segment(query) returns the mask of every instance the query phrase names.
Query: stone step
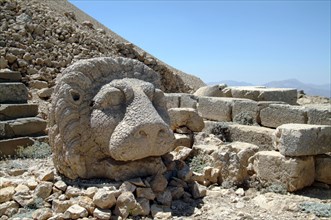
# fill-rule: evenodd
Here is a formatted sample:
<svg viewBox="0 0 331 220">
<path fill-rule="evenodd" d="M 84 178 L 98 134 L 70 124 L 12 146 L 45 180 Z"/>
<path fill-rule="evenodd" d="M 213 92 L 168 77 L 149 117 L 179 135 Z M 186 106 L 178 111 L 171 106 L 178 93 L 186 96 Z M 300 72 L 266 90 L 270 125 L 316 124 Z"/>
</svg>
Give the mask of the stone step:
<svg viewBox="0 0 331 220">
<path fill-rule="evenodd" d="M 34 137 L 22 137 L 14 138 L 10 139 L 0 140 L 0 158 L 4 157 L 13 156 L 17 155 L 17 151 L 19 148 L 20 147 L 25 147 L 33 145 L 35 141 L 44 142 L 48 143 L 48 136 L 38 136 Z"/>
<path fill-rule="evenodd" d="M 21 73 L 17 71 L 13 71 L 8 69 L 1 69 L 0 72 L 0 82 L 21 82 L 22 78 Z"/>
<path fill-rule="evenodd" d="M 0 121 L 10 120 L 20 118 L 31 117 L 35 117 L 38 113 L 38 105 L 36 104 L 0 104 Z"/>
<path fill-rule="evenodd" d="M 0 103 L 6 104 L 15 103 L 27 103 L 28 97 L 28 90 L 26 86 L 22 83 L 0 83 Z"/>
<path fill-rule="evenodd" d="M 33 144 L 34 142 L 34 140 L 32 138 L 28 137 L 21 137 L 17 138 L 3 140 L 0 140 L 0 158 L 6 156 L 13 156 L 17 154 L 17 150 L 20 146 L 25 147 Z"/>
<path fill-rule="evenodd" d="M 40 118 L 35 117 L 31 117 L 29 118 L 22 118 L 14 120 L 2 121 L 0 123 L 0 140 L 3 139 L 26 136 L 36 136 L 45 135 L 45 130 L 47 125 L 46 121 Z"/>
</svg>

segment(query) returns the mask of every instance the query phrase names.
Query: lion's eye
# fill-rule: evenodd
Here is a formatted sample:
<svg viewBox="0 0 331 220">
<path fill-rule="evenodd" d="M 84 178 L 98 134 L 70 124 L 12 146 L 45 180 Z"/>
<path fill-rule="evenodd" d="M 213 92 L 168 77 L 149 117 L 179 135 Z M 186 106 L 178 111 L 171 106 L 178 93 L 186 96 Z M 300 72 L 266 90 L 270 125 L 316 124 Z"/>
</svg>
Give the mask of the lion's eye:
<svg viewBox="0 0 331 220">
<path fill-rule="evenodd" d="M 80 95 L 77 91 L 71 90 L 73 91 L 70 91 L 71 96 L 73 100 L 73 101 L 78 102 L 80 99 Z"/>
<path fill-rule="evenodd" d="M 112 87 L 108 87 L 101 90 L 100 91 L 94 98 L 93 100 L 95 103 L 97 107 L 104 109 L 111 107 L 118 106 L 125 102 L 125 97 L 124 93 L 120 90 L 116 88 Z"/>
</svg>

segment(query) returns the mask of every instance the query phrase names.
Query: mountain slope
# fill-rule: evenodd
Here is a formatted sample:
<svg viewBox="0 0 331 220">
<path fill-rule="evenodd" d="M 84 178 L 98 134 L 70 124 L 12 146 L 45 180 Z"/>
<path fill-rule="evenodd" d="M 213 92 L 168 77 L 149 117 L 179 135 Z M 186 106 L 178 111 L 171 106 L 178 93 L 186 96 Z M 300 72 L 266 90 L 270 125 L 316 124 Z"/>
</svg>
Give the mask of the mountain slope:
<svg viewBox="0 0 331 220">
<path fill-rule="evenodd" d="M 166 64 L 124 39 L 101 24 L 97 21 L 74 6 L 65 0 L 19 0 L 15 1 L 9 0 L 2 0 L 0 3 L 1 12 L 0 17 L 0 53 L 1 69 L 8 68 L 12 70 L 19 71 L 25 76 L 25 81 L 31 87 L 31 81 L 36 80 L 42 81 L 47 83 L 47 87 L 51 87 L 56 83 L 54 79 L 63 69 L 78 60 L 95 57 L 110 56 L 118 56 L 136 59 L 144 63 L 161 75 L 163 90 L 167 92 L 193 92 L 201 86 L 205 85 L 199 78 L 184 73 Z"/>
</svg>

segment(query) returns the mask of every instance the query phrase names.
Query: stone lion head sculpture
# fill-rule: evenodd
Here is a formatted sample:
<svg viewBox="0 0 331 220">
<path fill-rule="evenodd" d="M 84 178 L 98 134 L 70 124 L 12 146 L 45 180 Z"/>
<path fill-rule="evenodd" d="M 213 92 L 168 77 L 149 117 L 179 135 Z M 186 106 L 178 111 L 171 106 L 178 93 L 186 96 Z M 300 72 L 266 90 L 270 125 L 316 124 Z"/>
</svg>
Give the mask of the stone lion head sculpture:
<svg viewBox="0 0 331 220">
<path fill-rule="evenodd" d="M 94 58 L 79 61 L 64 70 L 63 74 L 59 78 L 52 96 L 52 104 L 50 110 L 49 135 L 52 148 L 54 164 L 58 171 L 71 179 L 79 178 L 92 178 L 101 177 L 119 180 L 131 178 L 138 176 L 152 175 L 166 170 L 160 156 L 172 150 L 174 145 L 174 136 L 169 127 L 169 118 L 163 92 L 159 89 L 161 85 L 160 76 L 141 62 L 135 60 L 123 58 Z"/>
</svg>

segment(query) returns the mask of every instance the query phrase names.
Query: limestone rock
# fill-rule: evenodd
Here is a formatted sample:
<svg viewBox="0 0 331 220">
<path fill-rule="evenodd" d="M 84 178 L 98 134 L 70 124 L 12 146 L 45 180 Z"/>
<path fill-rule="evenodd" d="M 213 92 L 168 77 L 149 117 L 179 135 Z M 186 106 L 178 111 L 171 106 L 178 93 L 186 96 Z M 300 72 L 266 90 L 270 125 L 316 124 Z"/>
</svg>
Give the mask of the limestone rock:
<svg viewBox="0 0 331 220">
<path fill-rule="evenodd" d="M 40 182 L 36 188 L 34 192 L 36 197 L 41 197 L 39 198 L 45 199 L 50 195 L 52 191 L 53 183 L 49 182 Z"/>
<path fill-rule="evenodd" d="M 259 178 L 269 183 L 277 183 L 282 184 L 286 187 L 289 192 L 292 192 L 303 188 L 310 185 L 314 182 L 315 174 L 314 158 L 312 156 L 300 157 L 286 157 L 278 152 L 274 151 L 260 151 L 253 156 L 250 160 L 253 164 L 254 169 L 258 177 Z M 302 175 L 303 172 L 306 175 Z"/>
<path fill-rule="evenodd" d="M 203 186 L 196 182 L 192 182 L 194 183 L 191 183 L 190 187 L 193 198 L 196 199 L 206 196 L 206 191 L 207 191 L 205 186 Z"/>
<path fill-rule="evenodd" d="M 148 199 L 144 198 L 139 198 L 138 197 L 136 206 L 131 212 L 131 214 L 134 216 L 145 216 L 149 215 L 150 211 L 150 204 Z"/>
<path fill-rule="evenodd" d="M 228 98 L 210 97 L 199 97 L 198 111 L 201 116 L 202 117 L 206 119 L 218 121 L 230 121 L 232 120 L 231 116 L 232 108 L 233 101 L 232 103 L 232 98 Z"/>
<path fill-rule="evenodd" d="M 11 186 L 3 188 L 0 189 L 0 203 L 3 203 L 11 200 L 15 192 L 15 187 Z"/>
<path fill-rule="evenodd" d="M 175 129 L 180 127 L 185 126 L 190 130 L 195 132 L 199 132 L 200 131 L 204 128 L 204 124 L 203 120 L 198 114 L 196 110 L 191 108 L 172 108 L 168 110 L 168 111 L 170 119 L 170 125 L 172 130 L 176 130 Z"/>
<path fill-rule="evenodd" d="M 156 196 L 152 189 L 150 188 L 144 188 L 138 187 L 136 190 L 137 197 L 139 198 L 139 197 L 148 199 L 149 200 L 154 200 Z"/>
<path fill-rule="evenodd" d="M 107 209 L 108 210 L 104 210 L 96 208 L 93 213 L 93 217 L 94 217 L 101 220 L 109 220 L 111 217 L 111 210 Z"/>
<path fill-rule="evenodd" d="M 48 170 L 41 171 L 41 172 L 38 177 L 38 180 L 41 181 L 48 181 L 52 182 L 54 179 L 54 171 L 52 169 L 48 169 Z"/>
<path fill-rule="evenodd" d="M 89 216 L 88 215 L 88 213 L 86 209 L 76 204 L 75 204 L 71 206 L 65 211 L 64 216 L 67 219 L 77 219 L 85 217 Z"/>
<path fill-rule="evenodd" d="M 66 192 L 67 186 L 67 185 L 64 181 L 60 180 L 54 183 L 54 185 L 55 187 L 64 192 L 65 190 Z"/>
<path fill-rule="evenodd" d="M 259 111 L 258 103 L 255 101 L 250 100 L 246 99 L 248 100 L 242 100 L 236 101 L 233 103 L 232 112 L 232 121 L 240 124 L 247 125 L 252 125 L 257 124 L 258 120 L 258 109 Z"/>
<path fill-rule="evenodd" d="M 99 208 L 104 209 L 109 209 L 115 205 L 116 203 L 115 192 L 105 189 L 101 188 L 103 189 L 99 189 L 95 195 L 93 197 L 93 201 L 95 205 Z"/>
<path fill-rule="evenodd" d="M 192 151 L 192 149 L 184 146 L 179 146 L 175 148 L 174 151 L 173 151 L 169 153 L 173 155 L 173 160 L 184 160 L 182 161 L 186 160 L 191 153 Z"/>
<path fill-rule="evenodd" d="M 183 146 L 184 147 L 191 148 L 193 144 L 193 139 L 191 134 L 182 134 L 176 133 L 174 134 L 175 138 L 175 147 Z"/>
<path fill-rule="evenodd" d="M 279 150 L 282 155 L 289 156 L 297 156 L 314 155 L 326 153 L 331 151 L 331 126 L 325 125 L 315 125 L 293 124 L 284 124 L 276 129 L 274 136 L 274 144 L 275 148 Z"/>
<path fill-rule="evenodd" d="M 216 85 L 200 87 L 194 94 L 194 95 L 198 96 L 202 96 L 219 97 L 231 97 L 231 90 L 227 89 L 227 85 L 225 84 L 218 84 L 220 85 Z"/>
<path fill-rule="evenodd" d="M 135 209 L 137 205 L 137 201 L 136 201 L 134 196 L 133 193 L 129 192 L 124 192 L 117 198 L 116 205 L 114 212 L 116 215 L 120 216 L 124 219 L 126 219 L 132 211 L 133 210 Z"/>
<path fill-rule="evenodd" d="M 28 91 L 26 87 L 23 83 L 20 83 L 16 82 L 18 83 L 1 83 L 0 86 L 0 103 L 26 103 L 28 99 Z"/>
<path fill-rule="evenodd" d="M 50 98 L 54 90 L 53 88 L 43 88 L 39 90 L 38 91 L 37 93 L 40 98 L 46 99 Z"/>
<path fill-rule="evenodd" d="M 40 208 L 42 209 L 38 209 L 32 213 L 32 215 L 33 219 L 40 220 L 46 220 L 53 216 L 52 210 L 49 208 Z"/>
<path fill-rule="evenodd" d="M 317 155 L 315 158 L 315 180 L 328 184 L 331 184 L 331 171 L 330 173 L 331 167 L 331 156 L 326 154 L 324 155 Z"/>
<path fill-rule="evenodd" d="M 50 128 L 49 132 L 51 145 L 54 146 L 54 163 L 59 172 L 70 178 L 84 178 L 103 177 L 122 180 L 136 177 L 140 175 L 152 175 L 157 172 L 155 166 L 161 168 L 161 161 L 157 162 L 157 157 L 171 151 L 174 146 L 174 134 L 169 128 L 169 120 L 163 92 L 157 89 L 160 85 L 160 76 L 143 64 L 134 60 L 119 58 L 96 58 L 77 62 L 66 69 L 55 87 L 52 100 L 52 107 L 50 111 Z M 71 141 L 78 137 L 84 137 L 81 142 Z M 124 77 L 121 69 L 125 69 Z M 147 163 L 154 162 L 153 166 Z"/>
<path fill-rule="evenodd" d="M 266 127 L 276 128 L 277 127 L 283 124 L 294 123 L 302 124 L 306 124 L 307 122 L 307 115 L 306 110 L 304 107 L 300 106 L 296 106 L 281 104 L 272 104 L 267 107 L 260 110 L 260 116 L 261 124 Z"/>
<path fill-rule="evenodd" d="M 19 205 L 14 201 L 8 201 L 6 202 L 1 202 L 0 205 L 0 216 L 1 216 L 5 215 L 10 216 L 9 213 L 10 215 L 10 210 L 16 210 L 16 213 L 19 207 Z"/>
<path fill-rule="evenodd" d="M 331 108 L 330 104 L 313 104 L 311 105 L 306 105 L 308 120 L 308 124 L 314 124 L 327 125 L 331 125 Z"/>
<path fill-rule="evenodd" d="M 71 198 L 72 204 L 77 204 L 84 208 L 88 211 L 88 213 L 92 215 L 95 208 L 95 206 L 92 199 L 90 197 L 84 196 L 78 196 L 80 197 Z"/>
<path fill-rule="evenodd" d="M 63 201 L 56 199 L 52 201 L 52 210 L 56 213 L 63 213 L 72 205 L 72 201 L 67 200 Z"/>
</svg>

